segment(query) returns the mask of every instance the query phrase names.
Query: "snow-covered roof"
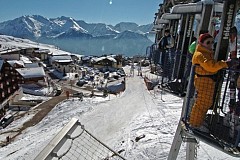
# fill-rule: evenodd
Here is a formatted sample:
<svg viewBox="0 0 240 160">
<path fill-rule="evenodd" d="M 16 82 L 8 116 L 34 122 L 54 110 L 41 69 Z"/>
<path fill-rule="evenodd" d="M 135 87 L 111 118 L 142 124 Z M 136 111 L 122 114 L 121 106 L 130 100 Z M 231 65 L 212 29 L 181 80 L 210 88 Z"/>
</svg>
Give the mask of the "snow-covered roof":
<svg viewBox="0 0 240 160">
<path fill-rule="evenodd" d="M 55 62 L 61 63 L 72 62 L 72 60 L 55 60 Z"/>
<path fill-rule="evenodd" d="M 52 56 L 51 59 L 53 61 L 58 61 L 59 62 L 61 60 L 65 60 L 72 61 L 72 59 L 70 55 L 57 55 L 59 56 L 56 55 L 54 56 Z"/>
<path fill-rule="evenodd" d="M 32 60 L 36 61 L 40 61 L 41 60 L 37 57 L 33 57 Z"/>
<path fill-rule="evenodd" d="M 2 50 L 1 49 L 0 54 L 8 54 L 6 53 L 14 54 L 12 53 L 16 54 L 16 52 L 21 50 L 22 49 L 14 48 L 12 49 L 8 49 Z"/>
<path fill-rule="evenodd" d="M 52 50 L 52 53 L 50 53 L 54 56 L 61 56 L 59 55 L 63 56 L 66 55 L 70 55 L 71 53 L 65 51 L 59 50 Z"/>
<path fill-rule="evenodd" d="M 24 64 L 28 63 L 32 63 L 32 61 L 28 58 L 22 55 L 21 54 L 20 60 L 22 60 Z"/>
<path fill-rule="evenodd" d="M 50 50 L 48 49 L 40 49 L 38 50 L 34 50 L 34 53 L 40 53 L 38 54 L 43 53 L 50 53 Z"/>
<path fill-rule="evenodd" d="M 102 60 L 107 59 L 111 61 L 116 63 L 117 62 L 116 59 L 115 59 L 112 57 L 107 56 L 109 57 L 104 57 L 94 58 L 92 59 L 93 61 L 98 62 Z"/>
<path fill-rule="evenodd" d="M 42 77 L 46 76 L 44 71 L 43 67 L 36 67 L 34 68 L 22 68 L 16 69 L 19 73 L 21 75 L 25 78 L 33 78 Z"/>
<path fill-rule="evenodd" d="M 25 68 L 30 68 L 39 67 L 38 63 L 27 63 L 26 65 L 25 63 Z"/>
<path fill-rule="evenodd" d="M 42 62 L 39 62 L 40 66 L 45 67 L 47 67 L 47 65 Z"/>
<path fill-rule="evenodd" d="M 25 66 L 23 61 L 21 60 L 8 60 L 7 62 L 12 66 L 14 66 L 14 64 L 19 64 L 17 65 Z"/>
<path fill-rule="evenodd" d="M 72 53 L 74 54 L 70 54 L 73 56 L 77 56 L 76 57 L 80 58 L 84 57 L 84 55 L 76 54 Z"/>
<path fill-rule="evenodd" d="M 84 56 L 83 55 L 82 60 L 89 60 L 94 57 L 91 56 Z"/>
</svg>

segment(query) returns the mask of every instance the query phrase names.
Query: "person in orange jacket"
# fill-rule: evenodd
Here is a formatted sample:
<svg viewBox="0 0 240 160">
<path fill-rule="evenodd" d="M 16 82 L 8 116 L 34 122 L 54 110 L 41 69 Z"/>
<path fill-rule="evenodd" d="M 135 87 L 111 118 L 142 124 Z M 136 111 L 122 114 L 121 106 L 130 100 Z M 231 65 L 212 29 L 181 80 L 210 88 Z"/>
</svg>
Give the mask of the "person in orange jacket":
<svg viewBox="0 0 240 160">
<path fill-rule="evenodd" d="M 231 60 L 227 61 L 217 61 L 214 59 L 214 55 L 213 48 L 214 40 L 212 36 L 208 33 L 204 33 L 199 36 L 198 43 L 196 47 L 196 49 L 193 55 L 192 62 L 193 65 L 196 65 L 195 71 L 194 84 L 197 94 L 194 105 L 193 106 L 191 111 L 190 118 L 189 122 L 192 127 L 196 128 L 200 128 L 201 131 L 201 127 L 205 127 L 205 129 L 203 128 L 204 132 L 208 132 L 206 126 L 202 125 L 204 121 L 207 112 L 210 107 L 212 106 L 213 102 L 213 97 L 214 93 L 215 85 L 214 75 L 221 69 L 230 67 L 232 64 Z"/>
</svg>

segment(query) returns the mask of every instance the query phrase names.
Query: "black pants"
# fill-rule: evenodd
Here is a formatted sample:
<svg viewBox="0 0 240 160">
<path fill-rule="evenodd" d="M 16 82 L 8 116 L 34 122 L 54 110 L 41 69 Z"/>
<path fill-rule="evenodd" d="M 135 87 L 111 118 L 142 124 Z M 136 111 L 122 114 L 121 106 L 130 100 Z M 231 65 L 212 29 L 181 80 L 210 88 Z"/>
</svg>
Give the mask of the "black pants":
<svg viewBox="0 0 240 160">
<path fill-rule="evenodd" d="M 163 69 L 164 67 L 166 55 L 166 51 L 165 50 L 161 52 L 161 65 Z"/>
</svg>

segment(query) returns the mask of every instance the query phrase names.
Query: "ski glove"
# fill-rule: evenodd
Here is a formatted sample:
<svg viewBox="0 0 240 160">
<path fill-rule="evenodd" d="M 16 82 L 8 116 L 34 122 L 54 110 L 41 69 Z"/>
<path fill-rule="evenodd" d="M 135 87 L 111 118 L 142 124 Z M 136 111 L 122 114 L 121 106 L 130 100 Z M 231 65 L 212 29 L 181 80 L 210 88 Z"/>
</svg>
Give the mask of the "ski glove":
<svg viewBox="0 0 240 160">
<path fill-rule="evenodd" d="M 228 66 L 228 68 L 236 67 L 239 63 L 237 59 L 228 59 L 226 62 Z"/>
</svg>

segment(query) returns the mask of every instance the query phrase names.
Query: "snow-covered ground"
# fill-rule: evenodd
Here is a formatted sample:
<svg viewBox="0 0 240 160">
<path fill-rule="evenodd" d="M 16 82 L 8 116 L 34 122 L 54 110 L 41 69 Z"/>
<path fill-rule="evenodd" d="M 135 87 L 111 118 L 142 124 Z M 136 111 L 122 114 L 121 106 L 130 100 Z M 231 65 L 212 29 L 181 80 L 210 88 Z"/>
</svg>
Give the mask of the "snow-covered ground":
<svg viewBox="0 0 240 160">
<path fill-rule="evenodd" d="M 142 78 L 138 76 L 127 78 L 126 90 L 118 97 L 111 95 L 111 97 L 103 98 L 96 97 L 91 99 L 85 99 L 81 102 L 76 99 L 71 99 L 60 103 L 38 124 L 27 129 L 10 144 L 0 149 L 0 159 L 8 160 L 23 159 L 30 160 L 35 158 L 36 156 L 48 143 L 73 117 L 78 118 L 81 123 L 85 125 L 85 128 L 103 142 L 112 148 L 117 151 L 122 149 L 126 150 L 120 154 L 130 160 L 152 160 L 167 159 L 167 158 L 180 116 L 183 100 L 180 98 L 165 92 L 161 92 L 157 90 L 153 94 L 153 91 L 149 92 L 146 87 Z M 207 159 L 215 160 L 224 159 L 237 159 L 225 154 L 201 142 L 198 149 L 198 159 L 206 160 Z M 8 131 L 12 129 L 23 120 L 23 122 L 27 119 L 22 117 L 22 120 L 15 121 L 9 126 L 0 132 Z M 179 154 L 178 159 L 185 159 L 185 143 L 183 143 Z M 142 134 L 146 136 L 137 142 L 134 139 Z"/>
<path fill-rule="evenodd" d="M 2 45 L 2 49 L 1 47 L 0 50 L 7 49 L 7 48 L 11 49 L 18 48 L 29 48 L 34 47 L 42 49 L 49 49 L 51 53 L 60 55 L 61 54 L 70 54 L 70 53 L 59 49 L 56 47 L 52 45 L 44 44 L 31 41 L 31 40 L 19 38 L 13 37 L 12 36 L 0 35 L 0 44 Z"/>
</svg>

